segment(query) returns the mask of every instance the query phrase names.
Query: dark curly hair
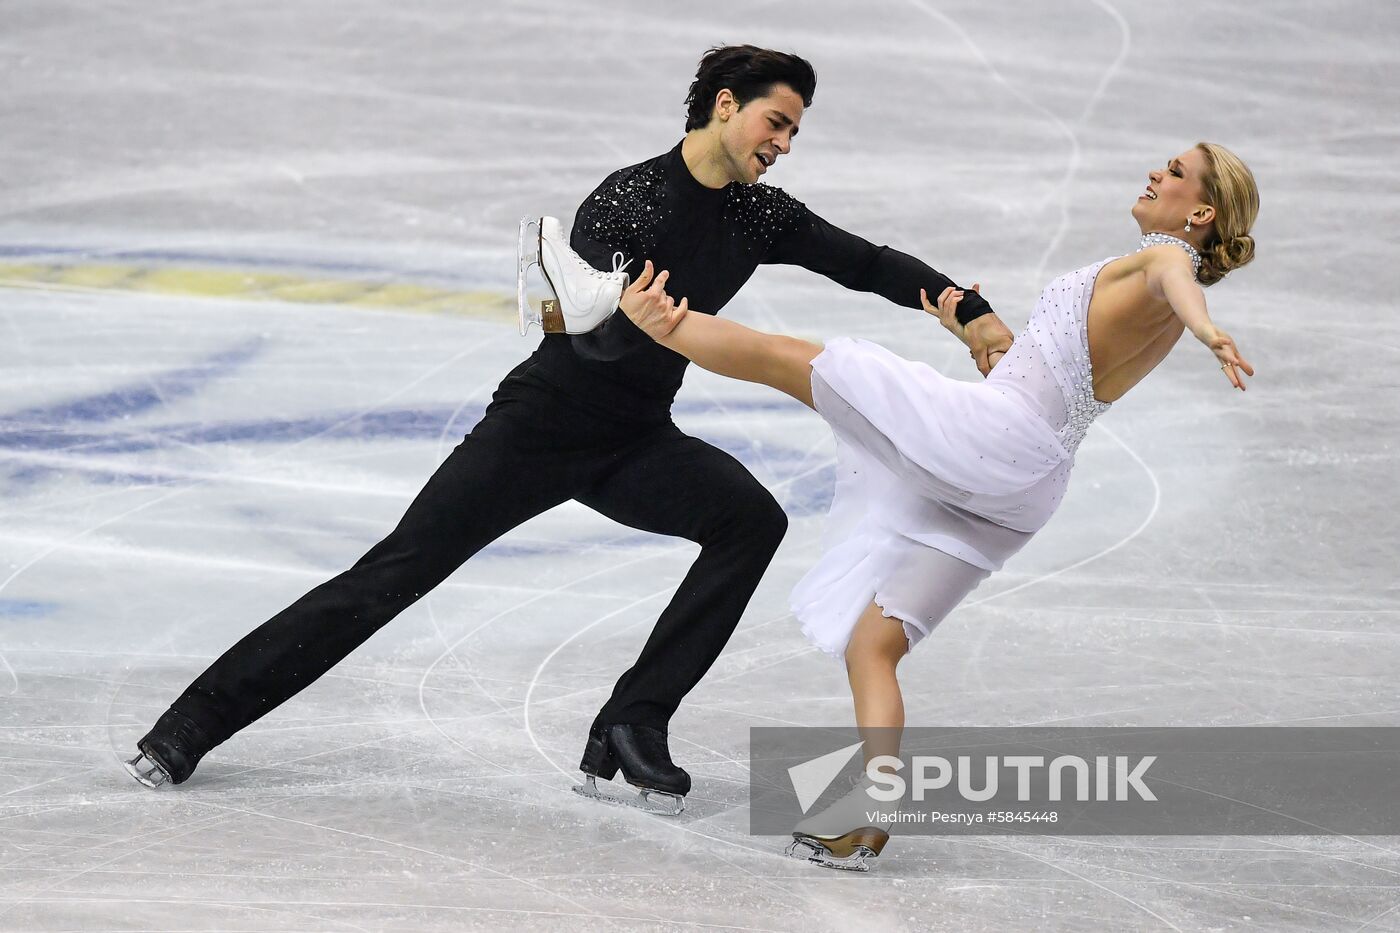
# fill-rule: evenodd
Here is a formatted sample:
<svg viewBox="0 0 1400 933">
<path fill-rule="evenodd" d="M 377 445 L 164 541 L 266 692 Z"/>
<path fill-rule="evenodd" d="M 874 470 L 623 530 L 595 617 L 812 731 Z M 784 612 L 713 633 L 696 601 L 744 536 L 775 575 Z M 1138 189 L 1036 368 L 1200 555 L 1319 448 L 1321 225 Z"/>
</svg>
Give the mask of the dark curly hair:
<svg viewBox="0 0 1400 933">
<path fill-rule="evenodd" d="M 711 47 L 700 60 L 695 79 L 691 85 L 685 102 L 687 110 L 686 131 L 702 128 L 711 120 L 715 98 L 720 90 L 729 88 L 741 106 L 752 99 L 765 96 L 775 84 L 787 84 L 802 98 L 804 107 L 811 107 L 816 84 L 816 74 L 811 64 L 797 55 L 746 45 Z"/>
</svg>

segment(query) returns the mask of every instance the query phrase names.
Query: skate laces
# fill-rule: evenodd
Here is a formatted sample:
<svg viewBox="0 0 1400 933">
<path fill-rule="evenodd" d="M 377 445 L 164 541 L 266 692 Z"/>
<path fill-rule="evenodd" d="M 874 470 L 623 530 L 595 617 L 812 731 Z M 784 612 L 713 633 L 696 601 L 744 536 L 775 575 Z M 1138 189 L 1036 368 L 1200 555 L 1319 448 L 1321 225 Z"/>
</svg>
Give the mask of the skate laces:
<svg viewBox="0 0 1400 933">
<path fill-rule="evenodd" d="M 622 251 L 616 251 L 612 258 L 613 267 L 611 271 L 601 270 L 594 267 L 569 246 L 565 246 L 582 269 L 595 278 L 608 278 L 619 273 L 623 273 L 632 260 L 626 259 Z"/>
</svg>

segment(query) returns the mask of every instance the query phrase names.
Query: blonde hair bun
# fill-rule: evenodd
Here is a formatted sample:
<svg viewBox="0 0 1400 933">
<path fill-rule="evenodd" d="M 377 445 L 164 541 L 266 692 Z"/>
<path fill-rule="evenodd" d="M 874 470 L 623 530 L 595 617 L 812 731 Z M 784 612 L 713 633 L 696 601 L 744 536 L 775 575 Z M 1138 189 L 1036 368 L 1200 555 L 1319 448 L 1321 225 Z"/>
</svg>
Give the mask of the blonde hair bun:
<svg viewBox="0 0 1400 933">
<path fill-rule="evenodd" d="M 1216 283 L 1233 270 L 1251 262 L 1255 256 L 1255 240 L 1249 233 L 1257 217 L 1260 200 L 1255 180 L 1248 166 L 1231 151 L 1217 144 L 1201 142 L 1196 146 L 1205 156 L 1207 168 L 1202 178 L 1203 199 L 1215 209 L 1212 234 L 1202 253 L 1202 262 L 1198 280 L 1206 286 Z"/>
</svg>

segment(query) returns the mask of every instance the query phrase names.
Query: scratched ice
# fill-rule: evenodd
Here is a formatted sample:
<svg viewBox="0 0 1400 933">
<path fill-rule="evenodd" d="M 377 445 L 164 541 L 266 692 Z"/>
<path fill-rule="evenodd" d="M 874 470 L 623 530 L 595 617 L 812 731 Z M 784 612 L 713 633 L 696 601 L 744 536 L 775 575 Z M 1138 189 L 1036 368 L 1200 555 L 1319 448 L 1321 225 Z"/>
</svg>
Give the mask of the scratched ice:
<svg viewBox="0 0 1400 933">
<path fill-rule="evenodd" d="M 771 178 L 838 224 L 917 254 L 984 291 L 1015 327 L 1050 276 L 1133 246 L 1129 209 L 1149 169 L 1202 137 L 1229 144 L 1252 162 L 1264 190 L 1257 263 L 1211 293 L 1214 311 L 1260 369 L 1250 393 L 1230 393 L 1202 350 L 1187 346 L 1092 431 L 1062 514 L 905 663 L 911 724 L 1394 724 L 1397 714 L 1396 354 L 1397 61 L 1393 4 L 1307 2 L 996 4 L 713 4 L 659 14 L 653 4 L 254 3 L 144 6 L 21 0 L 6 7 L 0 113 L 6 141 L 0 212 L 0 928 L 32 930 L 845 929 L 1400 929 L 1400 854 L 1389 838 L 896 838 L 868 877 L 843 877 L 780 857 L 780 840 L 747 836 L 747 727 L 851 722 L 843 673 L 802 641 L 785 609 L 785 594 L 816 555 L 833 448 L 818 418 L 769 392 L 692 372 L 676 406 L 681 426 L 736 453 L 793 515 L 790 535 L 728 650 L 673 723 L 675 754 L 697 778 L 690 809 L 676 822 L 598 807 L 569 793 L 586 726 L 695 553 L 693 544 L 636 533 L 572 505 L 541 516 L 478 556 L 319 683 L 207 758 L 194 781 L 167 794 L 143 791 L 117 761 L 184 684 L 244 632 L 361 553 L 389 528 L 423 480 L 479 416 L 497 379 L 530 350 L 509 318 L 514 226 L 525 212 L 568 212 L 607 172 L 670 147 L 682 131 L 681 99 L 700 50 L 723 40 L 792 47 L 814 59 L 822 80 L 796 149 Z M 973 379 L 965 354 L 931 320 L 792 269 L 764 269 L 725 313 L 766 330 L 864 336 Z"/>
</svg>

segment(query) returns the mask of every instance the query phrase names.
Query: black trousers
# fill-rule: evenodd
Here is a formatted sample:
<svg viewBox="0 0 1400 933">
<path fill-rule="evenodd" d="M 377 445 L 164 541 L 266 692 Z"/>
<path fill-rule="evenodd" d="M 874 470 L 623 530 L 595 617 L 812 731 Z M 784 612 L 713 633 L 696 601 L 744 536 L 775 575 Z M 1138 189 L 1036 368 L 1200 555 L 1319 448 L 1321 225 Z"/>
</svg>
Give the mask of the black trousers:
<svg viewBox="0 0 1400 933">
<path fill-rule="evenodd" d="M 193 682 L 172 706 L 204 727 L 215 746 L 304 689 L 486 545 L 528 519 L 571 498 L 629 527 L 695 541 L 703 548 L 630 669 L 622 674 L 596 722 L 666 726 L 682 699 L 708 671 L 727 642 L 786 529 L 786 516 L 768 491 L 733 457 L 680 431 L 671 421 L 638 424 L 604 418 L 571 405 L 567 398 L 527 374 L 528 360 L 502 382 L 483 418 L 426 483 L 393 532 L 346 571 L 314 589 L 239 641 Z"/>
</svg>

